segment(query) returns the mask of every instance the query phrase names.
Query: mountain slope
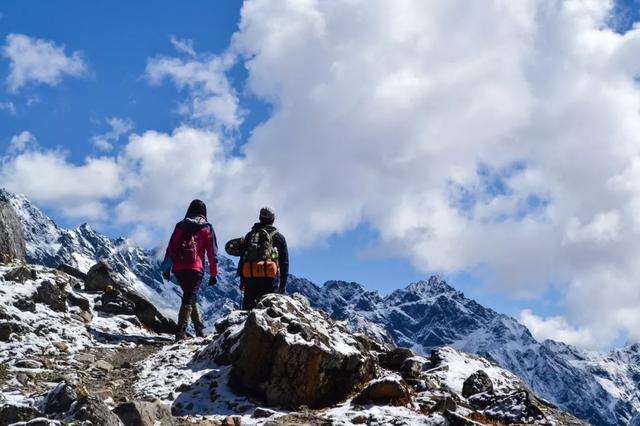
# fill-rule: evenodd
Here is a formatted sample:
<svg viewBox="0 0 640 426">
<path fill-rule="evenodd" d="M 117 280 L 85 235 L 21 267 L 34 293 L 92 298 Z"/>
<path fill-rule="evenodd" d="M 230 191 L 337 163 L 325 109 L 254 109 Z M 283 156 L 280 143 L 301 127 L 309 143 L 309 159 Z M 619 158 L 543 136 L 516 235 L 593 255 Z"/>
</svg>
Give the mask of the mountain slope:
<svg viewBox="0 0 640 426">
<path fill-rule="evenodd" d="M 291 277 L 287 291 L 303 293 L 310 301 L 311 305 L 330 314 L 332 318 L 346 321 L 353 330 L 366 332 L 388 342 L 394 341 L 424 354 L 436 347 L 449 346 L 489 358 L 522 378 L 534 391 L 563 408 L 596 425 L 640 424 L 640 403 L 638 393 L 640 382 L 640 346 L 633 345 L 605 354 L 590 352 L 552 341 L 538 342 L 525 327 L 512 318 L 483 307 L 436 277 L 409 285 L 384 297 L 353 282 L 329 281 L 320 287 L 303 278 Z M 163 282 L 158 271 L 158 253 L 131 246 L 126 239 L 109 239 L 95 232 L 87 224 L 73 230 L 63 230 L 24 197 L 10 194 L 0 190 L 0 195 L 8 198 L 18 213 L 25 229 L 28 261 L 54 267 L 61 263 L 66 263 L 85 271 L 98 260 L 107 260 L 124 280 L 145 295 L 165 312 L 174 313 L 179 304 L 180 292 L 176 286 Z M 234 264 L 230 259 L 220 256 L 221 273 L 218 286 L 203 288 L 200 295 L 205 320 L 210 324 L 236 307 L 241 299 Z"/>
</svg>

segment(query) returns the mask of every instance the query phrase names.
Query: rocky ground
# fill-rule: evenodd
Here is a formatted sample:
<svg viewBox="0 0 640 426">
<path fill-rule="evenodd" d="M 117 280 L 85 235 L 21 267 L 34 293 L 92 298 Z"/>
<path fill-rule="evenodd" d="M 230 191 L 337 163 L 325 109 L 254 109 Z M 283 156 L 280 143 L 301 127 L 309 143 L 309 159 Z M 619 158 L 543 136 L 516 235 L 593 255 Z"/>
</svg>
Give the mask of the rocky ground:
<svg viewBox="0 0 640 426">
<path fill-rule="evenodd" d="M 174 345 L 171 333 L 176 324 L 161 315 L 149 302 L 119 284 L 105 263 L 96 265 L 86 275 L 71 268 L 53 269 L 16 262 L 0 266 L 0 424 L 56 425 L 70 423 L 108 425 L 343 425 L 354 424 L 381 425 L 438 425 L 523 424 L 580 425 L 585 424 L 535 396 L 517 377 L 484 359 L 449 348 L 439 348 L 428 357 L 415 356 L 410 350 L 390 347 L 366 335 L 351 333 L 344 323 L 332 321 L 327 315 L 310 307 L 304 296 L 268 295 L 253 312 L 234 311 L 216 324 L 216 332 L 203 339 L 195 338 Z"/>
</svg>

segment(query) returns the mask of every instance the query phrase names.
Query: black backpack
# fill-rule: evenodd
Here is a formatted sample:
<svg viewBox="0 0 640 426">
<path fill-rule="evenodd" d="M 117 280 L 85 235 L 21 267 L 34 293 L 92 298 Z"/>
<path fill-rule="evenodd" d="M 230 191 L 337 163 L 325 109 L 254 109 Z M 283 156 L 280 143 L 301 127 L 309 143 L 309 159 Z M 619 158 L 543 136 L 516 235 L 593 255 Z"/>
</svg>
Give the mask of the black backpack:
<svg viewBox="0 0 640 426">
<path fill-rule="evenodd" d="M 270 232 L 264 228 L 260 228 L 253 231 L 245 242 L 245 249 L 243 257 L 244 262 L 252 262 L 272 260 L 277 260 L 278 256 L 277 253 L 277 249 L 273 247 L 273 236 L 278 232 L 276 228 Z"/>
</svg>

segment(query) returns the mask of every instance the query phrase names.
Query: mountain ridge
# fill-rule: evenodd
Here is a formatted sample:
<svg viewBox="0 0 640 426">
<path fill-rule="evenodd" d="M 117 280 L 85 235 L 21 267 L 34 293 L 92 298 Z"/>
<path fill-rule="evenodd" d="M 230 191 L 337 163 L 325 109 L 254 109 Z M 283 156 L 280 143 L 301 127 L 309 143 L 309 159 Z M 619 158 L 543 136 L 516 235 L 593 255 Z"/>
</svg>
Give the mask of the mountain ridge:
<svg viewBox="0 0 640 426">
<path fill-rule="evenodd" d="M 352 330 L 366 332 L 383 341 L 409 347 L 422 354 L 440 346 L 447 346 L 486 357 L 522 378 L 536 393 L 595 425 L 640 424 L 640 397 L 636 394 L 640 381 L 640 345 L 631 345 L 603 354 L 585 351 L 566 344 L 552 341 L 538 342 L 526 327 L 514 319 L 479 304 L 437 277 L 412 283 L 385 296 L 367 289 L 360 283 L 332 280 L 320 286 L 306 279 L 292 276 L 287 290 L 304 294 L 313 306 L 326 312 L 334 319 L 346 321 Z M 71 231 L 60 228 L 25 197 L 0 190 L 17 211 L 25 229 L 28 261 L 54 267 L 62 262 L 85 270 L 98 260 L 107 260 L 125 281 L 156 303 L 163 312 L 174 312 L 179 303 L 180 293 L 178 289 L 163 282 L 157 267 L 157 252 L 131 246 L 125 238 L 110 239 L 96 232 L 87 223 Z M 208 325 L 237 307 L 241 297 L 235 265 L 231 259 L 221 255 L 219 283 L 216 287 L 203 287 L 199 298 Z"/>
</svg>

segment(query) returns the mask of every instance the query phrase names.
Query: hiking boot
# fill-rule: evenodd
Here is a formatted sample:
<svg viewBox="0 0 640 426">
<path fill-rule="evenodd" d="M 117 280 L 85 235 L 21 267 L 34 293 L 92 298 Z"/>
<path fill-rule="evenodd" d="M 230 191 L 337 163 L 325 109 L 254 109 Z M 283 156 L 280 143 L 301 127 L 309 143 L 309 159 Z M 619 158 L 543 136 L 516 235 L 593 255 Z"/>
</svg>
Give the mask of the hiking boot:
<svg viewBox="0 0 640 426">
<path fill-rule="evenodd" d="M 175 342 L 177 342 L 186 339 L 186 330 L 188 323 L 190 317 L 192 313 L 192 305 L 185 305 L 181 305 L 178 317 L 178 325 L 177 323 L 178 330 L 175 337 Z"/>
<path fill-rule="evenodd" d="M 191 313 L 191 319 L 194 326 L 196 337 L 204 337 L 204 326 L 202 321 L 199 307 L 197 303 L 191 305 L 192 308 Z"/>
</svg>

